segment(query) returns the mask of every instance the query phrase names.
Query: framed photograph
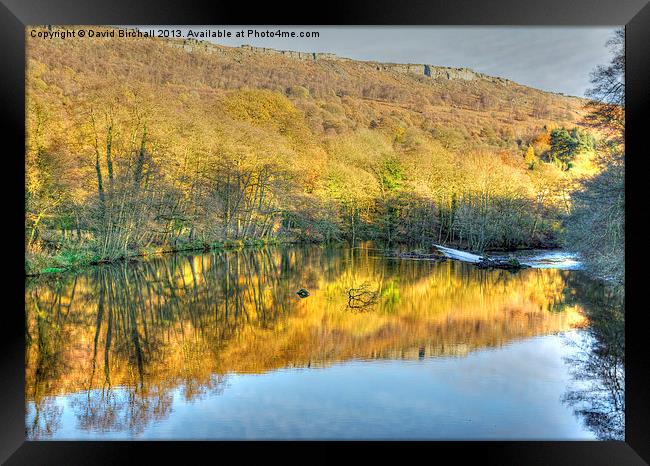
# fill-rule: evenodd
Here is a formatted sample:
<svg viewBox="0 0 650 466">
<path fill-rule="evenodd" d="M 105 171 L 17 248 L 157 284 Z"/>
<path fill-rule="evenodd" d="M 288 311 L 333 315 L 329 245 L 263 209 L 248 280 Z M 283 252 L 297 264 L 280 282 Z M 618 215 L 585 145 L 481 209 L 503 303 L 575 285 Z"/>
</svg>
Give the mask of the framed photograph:
<svg viewBox="0 0 650 466">
<path fill-rule="evenodd" d="M 170 2 L 10 2 L 2 6 L 3 86 L 10 174 L 5 206 L 15 243 L 5 243 L 17 262 L 9 270 L 3 361 L 3 460 L 8 464 L 114 464 L 178 452 L 205 453 L 231 448 L 297 448 L 305 452 L 362 444 L 379 453 L 389 445 L 491 464 L 646 464 L 650 459 L 647 352 L 643 344 L 643 219 L 646 167 L 643 117 L 649 109 L 650 11 L 644 0 L 527 4 L 512 1 L 443 3 L 323 5 L 319 17 L 281 6 L 181 5 Z"/>
</svg>

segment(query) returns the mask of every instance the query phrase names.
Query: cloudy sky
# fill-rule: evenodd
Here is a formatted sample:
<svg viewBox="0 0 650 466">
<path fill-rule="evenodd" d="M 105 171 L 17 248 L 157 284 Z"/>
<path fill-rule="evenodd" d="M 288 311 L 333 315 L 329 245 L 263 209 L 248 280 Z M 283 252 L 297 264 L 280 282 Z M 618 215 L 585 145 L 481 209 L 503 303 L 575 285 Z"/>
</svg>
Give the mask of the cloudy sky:
<svg viewBox="0 0 650 466">
<path fill-rule="evenodd" d="M 595 66 L 609 62 L 610 54 L 605 44 L 614 31 L 614 27 L 428 27 L 295 27 L 281 26 L 281 31 L 319 31 L 319 38 L 214 38 L 209 40 L 223 45 L 238 46 L 244 44 L 286 50 L 328 52 L 355 59 L 402 63 L 424 63 L 434 65 L 470 68 L 489 75 L 504 77 L 519 83 L 546 90 L 582 97 L 589 86 L 589 75 Z M 252 29 L 262 32 L 267 30 L 278 31 L 278 26 L 248 26 L 210 27 L 193 26 L 181 28 L 185 34 L 189 29 L 200 31 L 208 29 L 237 31 Z"/>
</svg>

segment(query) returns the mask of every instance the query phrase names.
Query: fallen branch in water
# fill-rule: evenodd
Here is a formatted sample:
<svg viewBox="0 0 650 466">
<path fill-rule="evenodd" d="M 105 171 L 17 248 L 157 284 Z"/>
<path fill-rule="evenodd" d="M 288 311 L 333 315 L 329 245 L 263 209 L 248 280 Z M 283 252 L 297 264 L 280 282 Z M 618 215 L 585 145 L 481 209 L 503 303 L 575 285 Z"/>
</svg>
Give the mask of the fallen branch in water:
<svg viewBox="0 0 650 466">
<path fill-rule="evenodd" d="M 369 284 L 365 283 L 357 288 L 352 288 L 348 290 L 348 308 L 355 309 L 364 309 L 377 303 L 379 295 L 379 291 L 372 291 L 368 289 Z"/>
<path fill-rule="evenodd" d="M 421 260 L 425 260 L 441 262 L 446 261 L 447 257 L 442 254 L 436 252 L 434 253 L 423 253 L 415 251 L 405 252 L 389 251 L 385 253 L 385 257 L 392 257 L 402 259 Z"/>
</svg>

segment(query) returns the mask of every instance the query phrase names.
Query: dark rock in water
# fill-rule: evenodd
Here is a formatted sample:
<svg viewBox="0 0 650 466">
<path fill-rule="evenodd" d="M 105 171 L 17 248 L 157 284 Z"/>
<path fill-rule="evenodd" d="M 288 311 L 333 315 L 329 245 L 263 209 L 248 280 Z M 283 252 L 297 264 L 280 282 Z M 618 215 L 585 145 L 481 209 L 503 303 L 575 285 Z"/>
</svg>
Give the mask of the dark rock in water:
<svg viewBox="0 0 650 466">
<path fill-rule="evenodd" d="M 310 294 L 306 289 L 302 288 L 299 290 L 298 290 L 296 294 L 302 298 L 305 298 L 309 296 Z"/>
<path fill-rule="evenodd" d="M 479 268 L 494 268 L 512 270 L 518 270 L 524 268 L 530 268 L 529 265 L 520 263 L 517 259 L 513 258 L 509 259 L 494 259 L 487 257 L 482 257 L 480 261 L 475 264 Z"/>
</svg>

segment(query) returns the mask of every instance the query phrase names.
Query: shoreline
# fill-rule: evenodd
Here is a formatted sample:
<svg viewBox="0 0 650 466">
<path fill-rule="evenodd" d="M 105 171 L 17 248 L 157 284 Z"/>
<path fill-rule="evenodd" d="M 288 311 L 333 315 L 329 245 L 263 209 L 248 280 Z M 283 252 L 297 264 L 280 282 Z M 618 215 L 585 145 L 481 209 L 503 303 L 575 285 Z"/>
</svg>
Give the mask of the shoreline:
<svg viewBox="0 0 650 466">
<path fill-rule="evenodd" d="M 67 266 L 50 259 L 48 266 L 40 268 L 39 271 L 34 271 L 28 272 L 26 267 L 25 274 L 25 278 L 44 276 L 67 272 L 78 271 L 88 267 L 125 262 L 132 262 L 151 257 L 184 252 L 201 251 L 206 252 L 222 250 L 228 250 L 251 249 L 274 245 L 285 244 L 294 244 L 301 243 L 297 241 L 281 240 L 227 240 L 208 244 L 176 247 L 170 246 L 159 246 L 152 250 L 139 250 L 131 254 L 121 256 L 111 259 L 105 259 L 85 261 L 80 261 Z"/>
<path fill-rule="evenodd" d="M 227 240 L 211 243 L 176 246 L 158 246 L 151 248 L 145 248 L 135 251 L 131 254 L 120 256 L 112 259 L 88 260 L 77 260 L 67 265 L 61 263 L 61 259 L 57 259 L 52 255 L 38 270 L 28 271 L 25 267 L 25 278 L 32 277 L 47 276 L 62 273 L 79 271 L 87 267 L 126 262 L 133 262 L 152 257 L 185 252 L 207 252 L 223 250 L 230 251 L 244 249 L 253 249 L 276 245 L 309 244 L 346 244 L 346 240 L 325 242 L 284 239 L 275 238 L 270 240 Z M 499 253 L 541 250 L 562 249 L 558 246 L 536 247 L 501 248 L 487 249 L 485 253 Z M 385 250 L 387 247 L 377 249 Z M 374 240 L 364 240 L 363 242 Z"/>
</svg>

